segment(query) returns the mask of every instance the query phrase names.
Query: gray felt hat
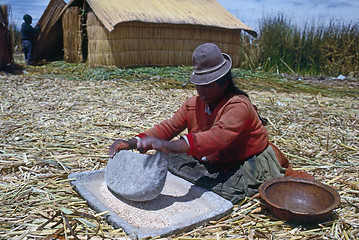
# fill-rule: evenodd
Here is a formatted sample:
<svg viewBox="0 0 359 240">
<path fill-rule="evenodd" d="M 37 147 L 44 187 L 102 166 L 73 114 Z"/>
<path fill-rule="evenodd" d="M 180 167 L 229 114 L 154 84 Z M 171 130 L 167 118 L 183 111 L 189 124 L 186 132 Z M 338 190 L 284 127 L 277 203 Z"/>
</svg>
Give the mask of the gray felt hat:
<svg viewBox="0 0 359 240">
<path fill-rule="evenodd" d="M 225 53 L 222 53 L 218 46 L 212 43 L 204 43 L 196 48 L 193 53 L 192 58 L 193 63 L 194 67 L 193 72 L 190 78 L 191 82 L 196 85 L 204 85 L 209 84 L 221 78 L 231 69 L 232 65 L 232 61 L 229 55 Z"/>
</svg>

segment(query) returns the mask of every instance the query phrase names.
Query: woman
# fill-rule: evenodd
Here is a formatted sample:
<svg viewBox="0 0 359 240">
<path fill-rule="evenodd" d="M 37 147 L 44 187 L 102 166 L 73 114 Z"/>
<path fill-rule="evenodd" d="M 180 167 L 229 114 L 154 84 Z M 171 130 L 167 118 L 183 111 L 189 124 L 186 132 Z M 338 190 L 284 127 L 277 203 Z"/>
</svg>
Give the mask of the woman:
<svg viewBox="0 0 359 240">
<path fill-rule="evenodd" d="M 233 82 L 231 72 L 232 61 L 229 55 L 222 53 L 216 45 L 211 43 L 206 43 L 197 47 L 193 53 L 194 70 L 190 80 L 196 87 L 198 95 L 187 99 L 184 103 L 170 119 L 164 121 L 145 132 L 128 141 L 118 139 L 110 146 L 110 157 L 120 150 L 137 148 L 142 152 L 153 149 L 170 154 L 169 171 L 197 185 L 210 190 L 218 194 L 236 204 L 246 196 L 250 196 L 258 192 L 259 185 L 270 178 L 293 174 L 288 162 L 284 155 L 273 145 L 269 143 L 267 132 L 255 108 L 250 101 L 247 94 L 236 87 Z M 188 133 L 176 140 L 171 140 L 187 128 Z"/>
</svg>

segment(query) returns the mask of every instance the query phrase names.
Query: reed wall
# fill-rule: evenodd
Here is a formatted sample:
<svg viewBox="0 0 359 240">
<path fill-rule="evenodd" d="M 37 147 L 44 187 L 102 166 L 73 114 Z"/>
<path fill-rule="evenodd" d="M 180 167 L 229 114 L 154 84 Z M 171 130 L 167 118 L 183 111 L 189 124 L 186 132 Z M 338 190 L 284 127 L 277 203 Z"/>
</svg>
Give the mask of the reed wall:
<svg viewBox="0 0 359 240">
<path fill-rule="evenodd" d="M 136 22 L 128 22 L 117 24 L 113 32 L 108 32 L 93 13 L 89 12 L 87 16 L 88 52 L 88 64 L 93 65 L 127 66 L 144 65 L 192 65 L 192 54 L 194 49 L 199 45 L 206 42 L 211 42 L 217 44 L 223 52 L 228 53 L 232 58 L 234 66 L 238 66 L 239 56 L 240 30 L 229 30 L 211 27 L 194 25 L 167 24 Z"/>
<path fill-rule="evenodd" d="M 74 63 L 77 62 L 83 62 L 83 54 L 82 50 L 83 34 L 81 27 L 81 12 L 80 8 L 75 6 L 76 7 L 71 7 L 66 10 L 62 18 L 63 36 L 64 55 L 64 59 L 68 62 Z"/>
</svg>

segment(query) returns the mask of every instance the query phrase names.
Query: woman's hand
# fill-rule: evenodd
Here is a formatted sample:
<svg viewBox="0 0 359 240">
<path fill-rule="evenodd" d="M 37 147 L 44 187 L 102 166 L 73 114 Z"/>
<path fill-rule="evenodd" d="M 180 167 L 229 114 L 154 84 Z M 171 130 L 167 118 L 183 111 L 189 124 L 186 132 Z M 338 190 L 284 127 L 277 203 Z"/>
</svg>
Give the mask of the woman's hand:
<svg viewBox="0 0 359 240">
<path fill-rule="evenodd" d="M 120 139 L 114 141 L 114 143 L 110 146 L 109 153 L 110 158 L 113 158 L 116 153 L 122 150 L 127 150 L 136 148 L 137 140 L 134 138 L 128 141 Z"/>
<path fill-rule="evenodd" d="M 146 137 L 141 140 L 137 142 L 137 149 L 152 149 L 160 151 L 166 153 L 166 154 L 171 153 L 184 153 L 188 151 L 189 150 L 189 146 L 188 145 L 184 139 L 181 139 L 173 141 L 162 140 L 157 138 L 151 137 Z"/>
</svg>

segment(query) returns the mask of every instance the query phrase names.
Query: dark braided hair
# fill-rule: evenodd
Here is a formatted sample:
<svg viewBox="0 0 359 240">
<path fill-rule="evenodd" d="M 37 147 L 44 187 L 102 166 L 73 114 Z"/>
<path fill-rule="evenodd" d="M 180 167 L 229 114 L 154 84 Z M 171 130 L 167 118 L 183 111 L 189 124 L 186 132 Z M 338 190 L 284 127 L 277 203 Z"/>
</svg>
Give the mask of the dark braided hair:
<svg viewBox="0 0 359 240">
<path fill-rule="evenodd" d="M 245 92 L 239 89 L 235 85 L 233 81 L 233 76 L 232 78 L 231 70 L 229 70 L 225 75 L 216 81 L 217 84 L 222 87 L 224 86 L 227 81 L 228 83 L 227 87 L 225 90 L 224 94 L 225 96 L 232 95 L 243 95 L 249 98 L 249 95 Z"/>
<path fill-rule="evenodd" d="M 222 87 L 224 86 L 227 81 L 228 83 L 226 90 L 225 88 L 224 94 L 225 96 L 234 95 L 243 95 L 247 97 L 249 100 L 249 95 L 245 92 L 241 90 L 238 89 L 235 85 L 233 81 L 231 70 L 222 77 L 216 81 L 217 84 Z M 262 117 L 257 113 L 259 118 L 264 126 L 266 126 L 268 123 L 268 119 L 263 117 Z M 256 106 L 254 106 L 255 108 L 256 110 Z"/>
</svg>

